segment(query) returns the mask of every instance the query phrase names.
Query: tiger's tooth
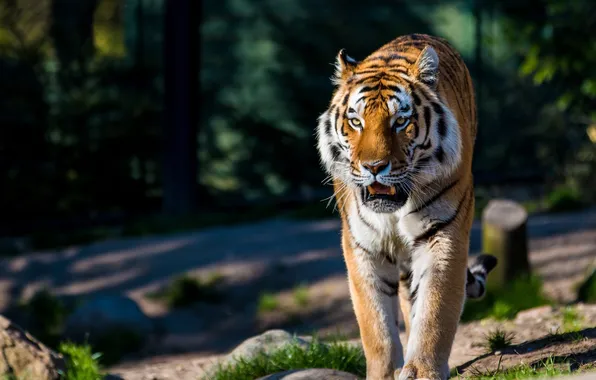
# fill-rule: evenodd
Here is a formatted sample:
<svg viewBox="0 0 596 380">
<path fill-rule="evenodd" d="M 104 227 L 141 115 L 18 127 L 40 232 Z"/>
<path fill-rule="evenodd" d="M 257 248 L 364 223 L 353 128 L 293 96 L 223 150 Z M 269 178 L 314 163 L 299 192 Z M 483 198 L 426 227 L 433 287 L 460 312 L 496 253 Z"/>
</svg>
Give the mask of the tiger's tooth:
<svg viewBox="0 0 596 380">
<path fill-rule="evenodd" d="M 390 195 L 394 195 L 396 194 L 396 190 L 395 186 L 391 186 L 390 189 Z"/>
</svg>

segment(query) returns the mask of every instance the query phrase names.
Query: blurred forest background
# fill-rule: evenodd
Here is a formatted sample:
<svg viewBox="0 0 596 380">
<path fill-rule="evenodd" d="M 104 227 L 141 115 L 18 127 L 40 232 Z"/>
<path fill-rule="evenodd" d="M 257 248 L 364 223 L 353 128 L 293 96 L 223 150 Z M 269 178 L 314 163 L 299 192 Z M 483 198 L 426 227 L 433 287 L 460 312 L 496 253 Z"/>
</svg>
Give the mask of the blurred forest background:
<svg viewBox="0 0 596 380">
<path fill-rule="evenodd" d="M 331 194 L 331 187 L 324 187 L 313 136 L 316 120 L 330 101 L 333 57 L 343 47 L 355 58 L 362 58 L 396 36 L 413 32 L 434 34 L 447 38 L 462 54 L 474 77 L 481 117 L 474 166 L 479 208 L 490 197 L 503 194 L 539 208 L 573 207 L 596 202 L 596 40 L 588 34 L 596 28 L 596 2 L 589 0 L 456 0 L 452 1 L 226 0 L 197 2 L 191 13 L 166 0 L 0 0 L 0 235 L 39 234 L 126 223 L 156 215 L 202 215 L 227 214 L 230 219 L 265 209 L 276 211 L 308 204 L 326 207 L 320 200 Z"/>
</svg>

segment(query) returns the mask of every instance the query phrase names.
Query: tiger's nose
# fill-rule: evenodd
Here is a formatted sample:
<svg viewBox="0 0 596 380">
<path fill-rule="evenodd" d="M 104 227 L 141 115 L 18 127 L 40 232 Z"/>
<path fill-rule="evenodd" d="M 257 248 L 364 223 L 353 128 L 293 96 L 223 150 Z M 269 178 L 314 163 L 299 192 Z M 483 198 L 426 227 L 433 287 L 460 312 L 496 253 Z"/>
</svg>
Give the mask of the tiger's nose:
<svg viewBox="0 0 596 380">
<path fill-rule="evenodd" d="M 362 165 L 364 168 L 370 172 L 375 175 L 377 174 L 384 169 L 388 167 L 389 163 L 389 160 L 384 159 L 386 160 L 379 160 L 372 162 L 363 162 Z"/>
</svg>

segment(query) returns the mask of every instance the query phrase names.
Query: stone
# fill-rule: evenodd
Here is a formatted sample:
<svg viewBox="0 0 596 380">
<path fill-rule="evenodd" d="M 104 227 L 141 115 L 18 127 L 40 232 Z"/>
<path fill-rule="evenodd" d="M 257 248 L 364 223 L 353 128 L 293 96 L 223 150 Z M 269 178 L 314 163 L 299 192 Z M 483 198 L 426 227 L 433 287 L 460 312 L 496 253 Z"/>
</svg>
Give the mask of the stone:
<svg viewBox="0 0 596 380">
<path fill-rule="evenodd" d="M 251 358 L 261 353 L 268 354 L 288 344 L 295 343 L 304 348 L 308 347 L 309 343 L 304 339 L 294 336 L 286 331 L 279 329 L 274 329 L 257 336 L 247 339 L 238 346 L 226 357 L 225 362 L 230 363 L 240 358 L 247 359 Z"/>
<path fill-rule="evenodd" d="M 3 316 L 0 316 L 0 352 L 4 353 L 0 357 L 0 378 L 13 378 L 20 379 L 55 380 L 59 379 L 59 373 L 65 369 L 65 360 L 61 355 L 51 350 L 17 325 Z"/>
<path fill-rule="evenodd" d="M 144 339 L 155 331 L 153 321 L 149 317 L 145 315 L 136 302 L 129 298 L 121 295 L 98 295 L 87 300 L 73 311 L 73 312 L 67 319 L 64 328 L 64 338 L 77 342 L 82 342 L 87 341 L 91 343 L 108 335 L 117 333 L 138 339 Z"/>
<path fill-rule="evenodd" d="M 256 380 L 358 380 L 359 377 L 350 373 L 329 369 L 305 369 L 301 370 L 294 370 L 282 372 L 265 376 Z"/>
</svg>

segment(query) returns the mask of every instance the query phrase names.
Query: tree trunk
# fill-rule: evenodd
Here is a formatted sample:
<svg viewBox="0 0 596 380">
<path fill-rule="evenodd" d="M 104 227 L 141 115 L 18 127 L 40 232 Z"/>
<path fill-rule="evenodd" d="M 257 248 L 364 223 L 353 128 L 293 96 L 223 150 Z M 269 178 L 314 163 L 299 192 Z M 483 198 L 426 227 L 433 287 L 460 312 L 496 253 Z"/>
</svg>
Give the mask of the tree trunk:
<svg viewBox="0 0 596 380">
<path fill-rule="evenodd" d="M 194 0 L 165 1 L 164 77 L 165 85 L 164 159 L 163 180 L 163 211 L 168 214 L 175 215 L 191 213 L 196 209 L 197 172 L 198 94 L 198 40 L 199 26 L 198 21 L 199 1 Z"/>
<path fill-rule="evenodd" d="M 501 288 L 509 282 L 521 275 L 530 274 L 528 255 L 528 247 L 526 227 L 527 223 L 527 213 L 523 206 L 509 200 L 491 200 L 484 211 L 482 218 L 482 237 L 483 253 L 494 255 L 498 260 L 498 264 L 489 275 L 487 286 L 494 289 Z"/>
</svg>

